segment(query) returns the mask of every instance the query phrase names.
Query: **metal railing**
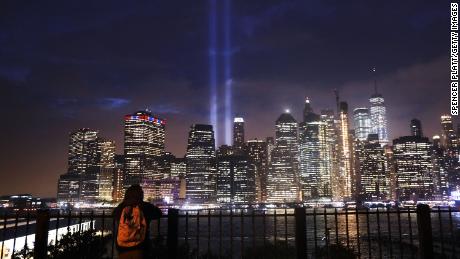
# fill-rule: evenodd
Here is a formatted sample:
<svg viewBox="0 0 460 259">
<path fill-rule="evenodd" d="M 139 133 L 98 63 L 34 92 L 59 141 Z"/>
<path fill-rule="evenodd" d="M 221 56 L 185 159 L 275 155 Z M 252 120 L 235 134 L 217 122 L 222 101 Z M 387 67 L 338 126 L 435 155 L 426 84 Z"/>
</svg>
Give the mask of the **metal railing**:
<svg viewBox="0 0 460 259">
<path fill-rule="evenodd" d="M 261 210 L 210 210 L 182 211 L 171 209 L 159 220 L 153 222 L 152 238 L 158 257 L 165 258 L 195 258 L 199 256 L 225 258 L 246 258 L 263 257 L 264 253 L 275 252 L 291 258 L 333 258 L 337 252 L 351 253 L 357 258 L 456 258 L 460 248 L 460 213 L 451 209 L 431 209 L 426 205 L 420 205 L 415 209 L 321 209 L 308 209 L 304 208 Z M 65 212 L 57 211 L 41 210 L 34 212 L 7 214 L 0 216 L 0 259 L 15 258 L 18 252 L 26 246 L 32 250 L 35 258 L 46 258 L 51 246 L 65 234 L 91 230 L 102 240 L 101 247 L 109 258 L 118 258 L 114 235 L 116 231 L 116 223 L 109 211 L 69 211 Z"/>
</svg>

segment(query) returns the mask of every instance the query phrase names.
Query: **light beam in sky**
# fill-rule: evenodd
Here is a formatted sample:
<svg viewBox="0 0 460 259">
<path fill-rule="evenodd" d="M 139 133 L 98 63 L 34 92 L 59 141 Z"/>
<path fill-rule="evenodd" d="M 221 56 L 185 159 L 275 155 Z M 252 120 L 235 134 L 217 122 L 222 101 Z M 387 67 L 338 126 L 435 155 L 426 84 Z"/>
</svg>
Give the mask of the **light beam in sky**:
<svg viewBox="0 0 460 259">
<path fill-rule="evenodd" d="M 231 54 L 231 6 L 231 0 L 225 0 L 224 7 L 224 55 L 224 72 L 225 92 L 224 90 L 225 98 L 225 144 L 231 145 L 232 133 L 232 85 Z"/>
<path fill-rule="evenodd" d="M 217 7 L 216 0 L 209 0 L 210 5 L 209 18 L 209 73 L 210 95 L 210 123 L 213 127 L 216 146 L 218 141 L 217 114 L 217 48 Z"/>
</svg>

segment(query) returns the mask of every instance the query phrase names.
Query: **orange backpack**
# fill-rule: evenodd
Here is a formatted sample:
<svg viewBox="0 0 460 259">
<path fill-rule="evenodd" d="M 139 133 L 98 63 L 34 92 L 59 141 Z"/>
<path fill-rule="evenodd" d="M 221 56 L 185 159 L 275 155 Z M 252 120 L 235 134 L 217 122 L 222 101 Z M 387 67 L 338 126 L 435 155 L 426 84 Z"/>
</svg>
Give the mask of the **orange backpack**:
<svg viewBox="0 0 460 259">
<path fill-rule="evenodd" d="M 139 206 L 128 206 L 123 208 L 118 226 L 117 242 L 120 247 L 133 247 L 138 245 L 142 243 L 145 239 L 147 227 L 146 221 L 142 211 Z"/>
</svg>

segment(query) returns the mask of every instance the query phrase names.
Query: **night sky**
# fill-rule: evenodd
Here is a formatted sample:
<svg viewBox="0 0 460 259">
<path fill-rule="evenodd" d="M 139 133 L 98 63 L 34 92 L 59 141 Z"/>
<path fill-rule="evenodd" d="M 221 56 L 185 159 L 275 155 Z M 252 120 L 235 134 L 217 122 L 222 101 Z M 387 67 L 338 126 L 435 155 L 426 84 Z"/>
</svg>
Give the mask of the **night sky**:
<svg viewBox="0 0 460 259">
<path fill-rule="evenodd" d="M 188 130 L 192 123 L 209 123 L 209 35 L 209 1 L 31 1 L 5 0 L 0 2 L 0 148 L 0 194 L 27 193 L 43 196 L 56 196 L 57 176 L 67 171 L 68 133 L 84 126 L 99 130 L 102 137 L 116 141 L 118 154 L 123 151 L 123 115 L 146 108 L 168 120 L 166 142 L 167 150 L 180 157 L 185 154 Z M 386 1 L 311 1 L 233 0 L 231 17 L 233 101 L 234 111 L 245 118 L 247 138 L 274 136 L 274 120 L 288 107 L 299 121 L 305 97 L 310 97 L 314 110 L 335 107 L 333 88 L 339 89 L 341 98 L 349 103 L 350 110 L 368 104 L 368 98 L 373 92 L 372 67 L 376 66 L 378 87 L 386 100 L 391 139 L 409 133 L 409 121 L 415 117 L 422 121 L 425 135 L 431 136 L 440 130 L 439 115 L 450 112 L 449 103 L 450 84 L 449 79 L 450 1 Z M 220 72 L 224 51 L 220 48 L 217 53 Z M 219 35 L 219 46 L 224 45 Z"/>
</svg>

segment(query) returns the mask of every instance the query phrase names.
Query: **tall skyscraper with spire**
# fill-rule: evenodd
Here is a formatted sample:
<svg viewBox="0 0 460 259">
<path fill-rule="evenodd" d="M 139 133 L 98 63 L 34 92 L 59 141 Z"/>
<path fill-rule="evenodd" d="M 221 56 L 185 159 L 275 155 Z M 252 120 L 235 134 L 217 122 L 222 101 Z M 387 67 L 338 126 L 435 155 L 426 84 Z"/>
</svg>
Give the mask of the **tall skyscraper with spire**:
<svg viewBox="0 0 460 259">
<path fill-rule="evenodd" d="M 389 144 L 388 135 L 387 123 L 386 112 L 386 108 L 383 97 L 378 91 L 377 86 L 376 79 L 374 79 L 374 93 L 369 100 L 370 102 L 370 107 L 371 125 L 372 133 L 378 134 L 379 138 L 379 143 L 383 146 Z M 373 70 L 375 74 L 375 67 Z"/>
</svg>

